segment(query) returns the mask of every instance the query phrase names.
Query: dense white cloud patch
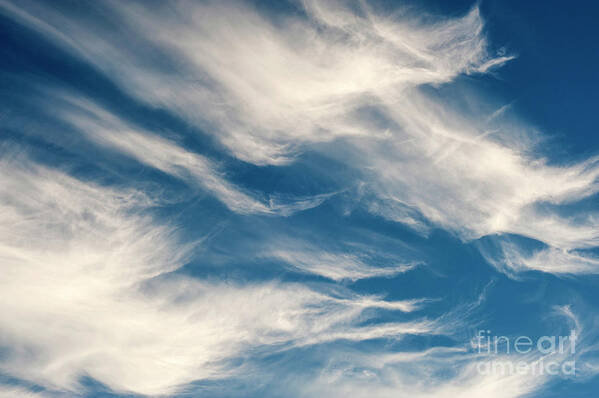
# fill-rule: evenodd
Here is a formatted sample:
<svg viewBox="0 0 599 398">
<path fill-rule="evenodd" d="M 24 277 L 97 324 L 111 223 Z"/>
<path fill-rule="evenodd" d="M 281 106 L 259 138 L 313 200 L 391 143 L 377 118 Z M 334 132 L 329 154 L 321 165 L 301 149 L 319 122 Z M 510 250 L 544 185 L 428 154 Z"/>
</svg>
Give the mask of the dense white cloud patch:
<svg viewBox="0 0 599 398">
<path fill-rule="evenodd" d="M 423 321 L 366 326 L 355 325 L 365 309 L 414 310 L 422 303 L 418 301 L 389 302 L 373 297 L 330 294 L 294 284 L 227 284 L 166 275 L 185 263 L 188 251 L 170 227 L 159 223 L 146 212 L 153 202 L 139 192 L 113 189 L 78 180 L 61 172 L 30 164 L 27 168 L 20 166 L 26 159 L 4 159 L 0 164 L 2 179 L 0 186 L 0 254 L 3 272 L 0 276 L 0 345 L 6 350 L 0 368 L 5 373 L 58 390 L 80 391 L 79 378 L 86 374 L 114 390 L 150 394 L 170 393 L 181 385 L 195 380 L 225 376 L 235 370 L 226 363 L 250 347 L 265 345 L 292 346 L 323 343 L 337 339 L 358 340 L 433 332 L 434 323 Z"/>
<path fill-rule="evenodd" d="M 553 246 L 566 249 L 596 246 L 599 238 L 594 218 L 566 218 L 555 212 L 540 209 L 539 205 L 545 203 L 559 205 L 582 199 L 596 193 L 598 172 L 596 159 L 570 166 L 549 166 L 545 160 L 532 157 L 529 152 L 490 139 L 488 131 L 480 131 L 473 122 L 449 112 L 447 108 L 426 98 L 417 91 L 394 106 L 385 107 L 387 114 L 402 127 L 398 138 L 367 145 L 362 161 L 365 167 L 372 167 L 377 182 L 372 189 L 418 210 L 427 220 L 456 232 L 466 240 L 499 233 L 515 233 L 536 239 Z"/>
<path fill-rule="evenodd" d="M 356 119 L 354 112 L 362 106 L 401 95 L 404 89 L 421 84 L 446 82 L 461 72 L 475 71 L 488 64 L 481 19 L 476 8 L 464 17 L 427 25 L 407 18 L 396 20 L 361 7 L 359 16 L 343 2 L 303 2 L 307 18 L 282 17 L 274 22 L 243 3 L 181 2 L 152 9 L 133 3 L 111 3 L 106 12 L 120 27 L 116 33 L 106 24 L 75 19 L 35 4 L 19 9 L 7 3 L 4 8 L 94 64 L 144 101 L 174 110 L 216 134 L 231 151 L 241 158 L 259 164 L 279 164 L 289 160 L 297 146 L 307 142 L 323 142 L 342 136 L 377 136 L 375 132 L 364 129 L 362 121 Z M 119 37 L 127 34 L 145 45 L 127 46 Z M 159 57 L 170 57 L 165 66 Z M 33 15 L 45 15 L 43 21 Z"/>
</svg>

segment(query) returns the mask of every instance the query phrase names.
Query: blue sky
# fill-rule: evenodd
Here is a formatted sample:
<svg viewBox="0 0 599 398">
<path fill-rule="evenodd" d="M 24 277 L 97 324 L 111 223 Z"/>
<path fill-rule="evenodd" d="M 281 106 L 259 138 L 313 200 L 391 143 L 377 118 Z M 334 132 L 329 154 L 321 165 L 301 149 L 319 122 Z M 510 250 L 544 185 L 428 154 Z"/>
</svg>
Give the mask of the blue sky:
<svg viewBox="0 0 599 398">
<path fill-rule="evenodd" d="M 590 2 L 571 9 L 560 2 L 481 1 L 290 1 L 50 2 L 0 0 L 0 265 L 0 397 L 472 397 L 594 397 L 599 384 L 598 325 L 599 243 L 599 142 L 596 137 L 599 50 L 596 6 Z M 565 350 L 548 350 L 537 342 L 562 336 Z M 485 371 L 485 366 L 499 362 L 529 371 Z M 483 335 L 503 341 L 495 353 L 487 351 Z M 520 337 L 531 341 L 532 349 L 522 353 L 512 344 Z M 530 370 L 554 364 L 556 373 Z"/>
</svg>

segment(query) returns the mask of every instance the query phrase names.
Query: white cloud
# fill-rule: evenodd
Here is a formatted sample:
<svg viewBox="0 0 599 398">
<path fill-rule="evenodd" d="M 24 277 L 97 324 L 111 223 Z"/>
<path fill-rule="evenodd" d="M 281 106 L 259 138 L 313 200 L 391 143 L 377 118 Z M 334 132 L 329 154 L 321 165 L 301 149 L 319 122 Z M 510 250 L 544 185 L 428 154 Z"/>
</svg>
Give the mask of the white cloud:
<svg viewBox="0 0 599 398">
<path fill-rule="evenodd" d="M 299 285 L 269 283 L 247 284 L 221 283 L 166 275 L 186 262 L 189 246 L 181 243 L 172 228 L 161 224 L 148 214 L 149 199 L 139 192 L 118 190 L 78 180 L 61 172 L 37 166 L 24 157 L 1 161 L 0 218 L 0 256 L 4 265 L 0 280 L 0 345 L 6 350 L 0 368 L 4 373 L 54 389 L 82 392 L 78 378 L 87 375 L 115 390 L 154 395 L 168 393 L 193 380 L 228 376 L 235 369 L 227 363 L 251 347 L 277 344 L 279 348 L 317 344 L 337 339 L 360 340 L 384 337 L 398 337 L 406 333 L 429 333 L 431 322 L 392 323 L 376 326 L 360 326 L 356 323 L 365 316 L 364 310 L 377 308 L 411 310 L 422 304 L 418 301 L 388 302 L 373 297 L 321 292 Z"/>
<path fill-rule="evenodd" d="M 595 159 L 571 166 L 549 166 L 543 159 L 535 159 L 521 150 L 506 146 L 479 133 L 473 122 L 460 117 L 445 106 L 430 101 L 417 92 L 396 104 L 398 111 L 390 107 L 386 108 L 390 116 L 404 127 L 397 138 L 371 144 L 365 152 L 363 164 L 371 167 L 379 183 L 373 189 L 383 195 L 399 199 L 403 203 L 415 208 L 429 220 L 448 229 L 455 231 L 464 238 L 470 239 L 496 233 L 515 233 L 535 238 L 557 246 L 570 247 L 596 245 L 598 237 L 592 219 L 580 221 L 561 218 L 555 213 L 544 213 L 535 206 L 544 202 L 560 204 L 582 199 L 596 192 L 599 172 Z M 411 139 L 408 144 L 401 143 L 407 138 Z"/>
<path fill-rule="evenodd" d="M 15 386 L 0 385 L 0 398 L 46 398 L 52 396 L 41 392 L 34 392 L 21 387 Z"/>
<path fill-rule="evenodd" d="M 122 25 L 117 33 L 100 23 L 75 19 L 35 4 L 24 3 L 21 9 L 4 2 L 5 11 L 50 36 L 53 40 L 91 62 L 145 102 L 173 110 L 215 134 L 237 157 L 259 164 L 279 164 L 289 161 L 302 143 L 328 141 L 340 136 L 374 136 L 374 132 L 365 130 L 352 112 L 381 98 L 394 98 L 406 88 L 426 83 L 439 83 L 448 81 L 459 73 L 475 70 L 490 61 L 485 52 L 485 40 L 481 33 L 482 22 L 476 7 L 463 18 L 446 20 L 433 24 L 425 24 L 410 18 L 391 18 L 361 6 L 362 17 L 356 14 L 342 2 L 305 2 L 304 6 L 309 19 L 287 17 L 276 21 L 266 18 L 247 5 L 237 2 L 213 3 L 179 2 L 165 8 L 149 9 L 140 4 L 109 3 L 106 13 Z M 139 45 L 126 46 L 121 39 L 123 33 L 135 38 Z M 169 69 L 160 68 L 166 56 Z M 44 15 L 44 22 L 33 16 Z"/>
<path fill-rule="evenodd" d="M 305 245 L 300 242 L 288 242 L 278 241 L 275 243 L 270 243 L 273 249 L 262 254 L 264 256 L 274 258 L 282 261 L 305 272 L 316 274 L 335 280 L 356 280 L 375 277 L 390 277 L 410 270 L 416 267 L 418 263 L 398 264 L 390 264 L 386 266 L 368 265 L 368 258 L 363 258 L 356 254 L 342 253 L 337 253 L 320 249 Z"/>
<path fill-rule="evenodd" d="M 356 146 L 350 153 L 337 154 L 355 168 L 372 171 L 377 195 L 415 208 L 429 220 L 468 239 L 503 232 L 523 234 L 564 249 L 597 245 L 595 222 L 575 222 L 537 212 L 534 205 L 545 201 L 558 204 L 587 197 L 597 191 L 598 170 L 595 159 L 569 166 L 549 166 L 544 159 L 531 155 L 532 148 L 513 146 L 508 138 L 512 133 L 499 125 L 491 129 L 461 115 L 458 110 L 424 95 L 417 87 L 451 81 L 459 73 L 482 72 L 509 60 L 510 56 L 491 57 L 487 54 L 482 20 L 476 7 L 463 17 L 426 23 L 411 15 L 384 15 L 364 5 L 350 7 L 344 2 L 307 2 L 302 3 L 309 18 L 290 17 L 266 18 L 248 6 L 233 2 L 215 4 L 181 2 L 162 12 L 135 4 L 110 3 L 108 13 L 123 24 L 122 30 L 115 34 L 95 20 L 92 29 L 84 21 L 24 3 L 24 9 L 45 17 L 45 23 L 17 7 L 4 3 L 4 10 L 43 32 L 50 32 L 55 40 L 91 62 L 143 101 L 172 110 L 214 134 L 236 157 L 259 164 L 282 164 L 295 157 L 305 144 L 324 142 L 345 136 Z M 241 206 L 268 212 L 264 204 L 247 202 L 244 196 L 219 183 L 213 189 Z M 391 219 L 414 221 L 405 212 L 379 207 L 374 211 Z M 121 45 L 124 33 L 146 45 L 129 48 Z M 376 109 L 380 116 L 362 112 L 366 108 Z M 157 61 L 167 59 L 168 67 Z"/>
<path fill-rule="evenodd" d="M 300 396 L 361 397 L 468 397 L 515 398 L 539 391 L 554 377 L 570 377 L 559 368 L 566 362 L 575 361 L 577 369 L 587 363 L 581 360 L 580 341 L 591 336 L 568 307 L 556 308 L 557 315 L 566 317 L 569 340 L 565 340 L 564 348 L 561 353 L 558 348 L 547 355 L 535 349 L 529 353 L 519 353 L 502 351 L 497 354 L 487 352 L 484 348 L 480 351 L 466 347 L 435 347 L 424 351 L 402 352 L 360 352 L 356 351 L 338 352 L 331 357 L 327 365 L 314 380 L 293 386 L 300 391 Z M 549 362 L 557 363 L 551 369 L 558 367 L 558 376 L 547 374 L 546 367 Z M 527 371 L 518 371 L 518 366 L 524 366 Z M 573 340 L 576 348 L 572 349 L 570 345 Z M 502 366 L 492 365 L 500 362 Z"/>
<path fill-rule="evenodd" d="M 482 20 L 476 7 L 462 18 L 426 22 L 409 14 L 384 15 L 364 5 L 350 7 L 344 2 L 307 2 L 302 3 L 308 18 L 287 16 L 267 18 L 251 7 L 234 2 L 218 3 L 179 2 L 168 9 L 150 9 L 138 4 L 110 3 L 107 12 L 123 26 L 118 33 L 111 32 L 100 22 L 94 21 L 92 30 L 85 19 L 77 19 L 24 3 L 27 11 L 5 4 L 5 11 L 51 36 L 55 41 L 91 62 L 144 102 L 169 109 L 211 133 L 238 158 L 258 164 L 282 164 L 290 161 L 310 145 L 343 138 L 351 149 L 330 153 L 367 175 L 372 182 L 368 188 L 380 199 L 370 203 L 371 211 L 391 220 L 405 222 L 426 234 L 427 227 L 415 214 L 468 240 L 495 233 L 515 233 L 537 239 L 560 250 L 594 247 L 598 244 L 596 221 L 565 218 L 539 210 L 538 205 L 546 202 L 560 205 L 596 194 L 599 171 L 596 158 L 576 164 L 555 166 L 534 153 L 538 149 L 509 137 L 521 134 L 491 118 L 494 125 L 483 124 L 419 89 L 422 85 L 449 82 L 460 73 L 483 73 L 513 58 L 503 55 L 494 58 L 487 54 Z M 236 211 L 285 214 L 321 203 L 322 196 L 289 205 L 266 204 L 224 182 L 201 157 L 177 150 L 172 153 L 175 164 L 158 163 L 160 156 L 153 156 L 153 166 L 178 170 L 183 159 L 192 172 L 202 176 L 204 185 Z M 112 144 L 130 152 L 138 147 L 130 143 L 142 137 L 129 132 L 127 145 L 124 136 L 112 136 Z M 171 145 L 144 137 L 145 149 Z M 122 44 L 123 33 L 143 44 L 131 47 Z M 44 23 L 32 14 L 45 15 Z"/>
<path fill-rule="evenodd" d="M 501 250 L 501 255 L 497 257 L 485 252 L 488 261 L 498 269 L 510 274 L 517 274 L 518 272 L 534 270 L 539 271 L 557 274 L 595 274 L 599 273 L 599 259 L 595 256 L 591 254 L 583 252 L 549 247 L 528 253 L 513 242 L 505 241 L 499 243 Z"/>
<path fill-rule="evenodd" d="M 63 120 L 70 123 L 80 130 L 88 139 L 104 147 L 121 152 L 144 164 L 194 184 L 211 193 L 233 211 L 243 214 L 267 214 L 287 216 L 319 205 L 334 194 L 324 194 L 301 198 L 273 196 L 267 202 L 257 199 L 255 194 L 247 192 L 228 181 L 225 175 L 214 162 L 204 156 L 187 150 L 177 144 L 152 133 L 135 127 L 123 121 L 113 114 L 86 99 L 69 95 L 59 95 L 51 92 L 48 97 L 54 96 L 55 105 L 53 111 Z M 66 104 L 61 107 L 56 104 L 62 101 Z"/>
</svg>

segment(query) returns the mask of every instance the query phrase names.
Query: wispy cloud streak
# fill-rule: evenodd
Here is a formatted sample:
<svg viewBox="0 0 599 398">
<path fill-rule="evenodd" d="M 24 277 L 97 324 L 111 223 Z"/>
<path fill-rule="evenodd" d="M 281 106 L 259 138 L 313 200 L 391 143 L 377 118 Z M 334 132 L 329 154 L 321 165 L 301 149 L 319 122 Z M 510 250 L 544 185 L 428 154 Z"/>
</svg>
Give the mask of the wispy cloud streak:
<svg viewBox="0 0 599 398">
<path fill-rule="evenodd" d="M 34 165 L 22 168 L 23 159 L 4 159 L 0 163 L 2 178 L 0 201 L 0 254 L 3 270 L 0 279 L 1 302 L 0 343 L 5 351 L 0 369 L 5 373 L 54 389 L 81 392 L 80 377 L 87 375 L 119 392 L 132 392 L 150 395 L 172 393 L 180 386 L 198 379 L 221 378 L 235 370 L 226 362 L 251 347 L 269 345 L 305 346 L 339 339 L 360 340 L 385 337 L 394 338 L 407 333 L 427 333 L 431 326 L 421 322 L 364 327 L 356 323 L 366 309 L 414 310 L 421 302 L 388 302 L 372 297 L 332 295 L 295 284 L 258 283 L 233 285 L 167 275 L 187 262 L 189 245 L 183 243 L 172 228 L 157 221 L 148 212 L 153 202 L 140 192 L 114 189 L 78 180 L 61 172 Z"/>
</svg>

